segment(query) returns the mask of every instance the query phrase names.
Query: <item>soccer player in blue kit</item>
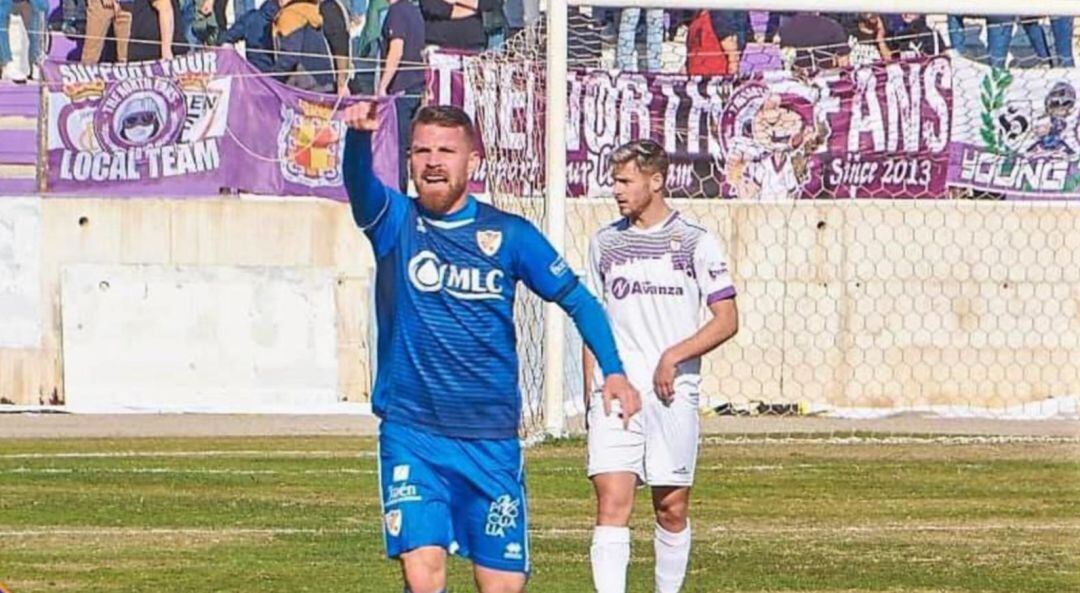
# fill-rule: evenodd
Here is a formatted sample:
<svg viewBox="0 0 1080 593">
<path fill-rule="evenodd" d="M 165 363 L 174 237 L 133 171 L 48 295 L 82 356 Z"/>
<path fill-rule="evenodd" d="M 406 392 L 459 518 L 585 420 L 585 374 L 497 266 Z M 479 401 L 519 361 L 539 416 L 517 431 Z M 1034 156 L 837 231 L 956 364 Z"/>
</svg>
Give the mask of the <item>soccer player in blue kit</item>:
<svg viewBox="0 0 1080 593">
<path fill-rule="evenodd" d="M 517 432 L 521 410 L 513 306 L 518 280 L 547 301 L 556 302 L 570 315 L 602 369 L 604 405 L 611 412 L 616 399 L 625 422 L 640 409 L 640 397 L 626 379 L 608 320 L 601 306 L 535 226 L 524 219 L 480 202 L 466 191 L 469 179 L 479 162 L 472 121 L 461 109 L 445 106 L 420 108 L 414 120 L 409 165 L 419 198 L 411 199 L 378 181 L 372 169 L 372 133 L 379 126 L 372 103 L 360 103 L 345 110 L 348 130 L 342 170 L 354 218 L 371 243 L 376 261 L 377 368 L 372 407 L 381 420 L 379 440 L 380 483 L 387 555 L 400 561 L 407 593 L 439 593 L 445 591 L 448 552 L 472 559 L 476 584 L 481 593 L 518 593 L 524 591 L 530 568 L 524 458 Z"/>
</svg>

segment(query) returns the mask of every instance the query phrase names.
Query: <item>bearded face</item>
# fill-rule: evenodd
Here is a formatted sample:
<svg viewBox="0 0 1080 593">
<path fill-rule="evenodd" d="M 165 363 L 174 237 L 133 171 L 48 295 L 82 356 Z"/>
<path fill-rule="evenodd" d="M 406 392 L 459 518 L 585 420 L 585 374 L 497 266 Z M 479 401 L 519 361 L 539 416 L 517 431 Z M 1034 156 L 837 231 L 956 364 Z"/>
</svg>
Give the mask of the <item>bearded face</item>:
<svg viewBox="0 0 1080 593">
<path fill-rule="evenodd" d="M 465 199 L 469 180 L 479 161 L 473 142 L 464 129 L 434 124 L 421 124 L 415 126 L 410 153 L 410 170 L 417 189 L 420 205 L 431 212 L 444 213 L 452 211 L 459 202 Z"/>
</svg>

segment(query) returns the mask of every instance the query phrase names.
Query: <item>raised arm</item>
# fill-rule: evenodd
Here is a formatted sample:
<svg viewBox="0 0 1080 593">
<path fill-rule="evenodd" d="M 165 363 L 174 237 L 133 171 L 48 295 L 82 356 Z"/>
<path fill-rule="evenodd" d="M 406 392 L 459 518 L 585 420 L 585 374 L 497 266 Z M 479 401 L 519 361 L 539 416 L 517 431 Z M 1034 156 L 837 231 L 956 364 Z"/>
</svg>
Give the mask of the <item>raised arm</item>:
<svg viewBox="0 0 1080 593">
<path fill-rule="evenodd" d="M 374 173 L 372 143 L 374 133 L 379 126 L 375 105 L 368 102 L 361 102 L 347 108 L 344 113 L 345 122 L 349 127 L 346 136 L 344 152 L 342 160 L 344 184 L 346 188 L 354 221 L 370 238 L 377 258 L 390 251 L 393 245 L 396 232 L 404 217 L 407 198 L 383 184 Z"/>
</svg>

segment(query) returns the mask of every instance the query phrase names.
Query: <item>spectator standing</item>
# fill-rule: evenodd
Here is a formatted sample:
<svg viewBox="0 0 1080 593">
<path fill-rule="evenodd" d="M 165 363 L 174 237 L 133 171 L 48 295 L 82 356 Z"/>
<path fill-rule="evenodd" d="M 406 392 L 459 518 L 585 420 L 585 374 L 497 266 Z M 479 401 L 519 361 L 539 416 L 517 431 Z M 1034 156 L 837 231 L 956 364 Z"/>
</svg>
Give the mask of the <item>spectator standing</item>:
<svg viewBox="0 0 1080 593">
<path fill-rule="evenodd" d="M 205 16 L 212 15 L 218 26 L 219 30 L 223 30 L 228 27 L 227 16 L 227 7 L 229 0 L 194 0 L 197 4 L 198 8 L 197 12 Z"/>
<path fill-rule="evenodd" d="M 350 83 L 350 88 L 354 94 L 375 94 L 377 90 L 377 64 L 380 60 L 381 31 L 389 6 L 389 0 L 370 0 L 367 4 L 364 22 L 360 33 L 354 40 L 353 56 L 357 61 L 355 66 L 356 75 Z"/>
<path fill-rule="evenodd" d="M 348 85 L 351 71 L 351 56 L 349 28 L 350 19 L 348 10 L 340 0 L 322 0 L 318 8 L 323 19 L 323 31 L 333 59 L 335 89 L 338 94 L 343 96 L 350 94 Z"/>
<path fill-rule="evenodd" d="M 185 32 L 185 36 L 192 45 L 214 46 L 218 44 L 219 32 L 227 26 L 221 23 L 218 19 L 212 8 L 207 5 L 203 5 L 199 10 L 194 12 L 194 17 L 190 23 L 191 35 L 186 35 L 187 25 L 183 13 L 181 19 L 185 24 L 181 25 Z"/>
<path fill-rule="evenodd" d="M 169 59 L 187 52 L 184 35 L 177 18 L 180 13 L 179 0 L 134 0 L 132 7 L 132 22 L 128 53 L 129 61 L 135 62 L 165 59 Z"/>
<path fill-rule="evenodd" d="M 637 30 L 642 10 L 638 8 L 623 8 L 619 25 L 616 55 L 616 67 L 624 71 L 637 71 L 639 62 L 636 54 L 637 42 Z M 664 9 L 646 9 L 646 62 L 648 71 L 657 72 L 661 70 L 662 66 L 661 58 L 664 33 Z"/>
<path fill-rule="evenodd" d="M 835 20 L 817 13 L 801 13 L 786 19 L 779 31 L 781 47 L 794 50 L 794 58 L 793 67 L 798 70 L 807 70 L 850 66 L 850 57 L 851 49 L 848 43 L 848 36 L 841 24 Z"/>
<path fill-rule="evenodd" d="M 65 35 L 74 37 L 85 33 L 87 14 L 87 2 L 84 0 L 62 0 L 61 5 L 62 21 L 61 30 Z"/>
<path fill-rule="evenodd" d="M 996 68 L 1005 68 L 1017 20 L 1014 16 L 992 16 L 986 16 L 987 41 L 990 65 Z M 1050 54 L 1048 44 L 1044 30 L 1036 18 L 1025 17 L 1019 20 L 1021 25 L 1027 35 L 1037 59 L 1043 63 L 1050 63 Z"/>
<path fill-rule="evenodd" d="M 780 30 L 795 13 L 790 11 L 769 11 L 764 35 L 766 43 L 779 43 L 779 34 Z"/>
<path fill-rule="evenodd" d="M 484 31 L 487 42 L 486 49 L 496 49 L 501 48 L 507 37 L 507 25 L 505 15 L 503 9 L 503 0 L 495 0 L 495 6 L 481 12 L 481 18 L 484 25 Z"/>
<path fill-rule="evenodd" d="M 335 84 L 330 50 L 322 28 L 323 20 L 315 0 L 286 0 L 278 13 L 273 24 L 273 35 L 275 51 L 274 72 L 279 73 L 286 84 L 300 89 L 325 93 L 335 92 Z"/>
<path fill-rule="evenodd" d="M 506 27 L 505 35 L 507 39 L 511 38 L 525 28 L 525 12 L 523 0 L 506 0 L 503 5 L 503 11 Z"/>
<path fill-rule="evenodd" d="M 951 14 L 947 16 L 947 27 L 948 31 L 950 48 L 954 51 L 956 55 L 962 55 L 966 45 L 966 26 L 964 22 L 965 15 L 955 15 Z"/>
<path fill-rule="evenodd" d="M 701 10 L 690 22 L 687 36 L 686 73 L 691 75 L 710 76 L 726 75 L 738 72 L 738 45 L 736 32 L 731 28 L 728 20 L 718 11 Z"/>
<path fill-rule="evenodd" d="M 48 5 L 47 0 L 0 0 L 0 73 L 9 67 L 13 59 L 10 43 L 10 16 L 13 11 L 18 10 L 25 25 L 29 40 L 28 56 L 31 70 L 31 78 L 36 78 L 35 72 L 42 58 L 42 47 L 44 39 L 46 19 L 48 14 Z M 20 83 L 26 79 L 19 79 Z"/>
<path fill-rule="evenodd" d="M 272 25 L 279 10 L 278 0 L 267 0 L 257 9 L 246 13 L 231 27 L 222 36 L 221 43 L 234 44 L 243 40 L 245 44 L 245 53 L 247 60 L 261 72 L 272 72 L 274 63 L 273 54 L 273 46 Z"/>
<path fill-rule="evenodd" d="M 87 14 L 86 37 L 82 52 L 81 60 L 82 64 L 97 64 L 100 60 L 106 37 L 111 27 L 115 33 L 116 41 L 116 50 L 118 62 L 125 63 L 128 59 L 128 41 L 131 34 L 132 18 L 132 3 L 122 3 L 117 0 L 87 0 Z"/>
<path fill-rule="evenodd" d="M 424 18 L 427 44 L 448 48 L 476 51 L 484 50 L 487 45 L 482 13 L 493 9 L 499 5 L 499 0 L 420 0 L 420 8 Z"/>
<path fill-rule="evenodd" d="M 601 23 L 583 12 L 582 7 L 569 8 L 568 15 L 567 50 L 568 66 L 572 68 L 597 68 L 600 62 L 603 48 L 604 29 Z"/>
<path fill-rule="evenodd" d="M 411 145 L 412 120 L 420 104 L 420 96 L 424 89 L 423 52 L 425 40 L 425 24 L 420 9 L 409 0 L 391 0 L 382 31 L 382 51 L 384 58 L 378 90 L 378 95 L 398 95 L 395 100 L 398 122 L 399 168 L 399 188 L 404 193 L 407 189 L 409 178 L 407 163 L 408 152 Z"/>
<path fill-rule="evenodd" d="M 1057 60 L 1055 64 L 1058 67 L 1074 67 L 1073 46 L 1074 16 L 1068 16 L 1066 17 L 1053 17 L 1050 19 L 1051 31 L 1053 35 Z"/>
<path fill-rule="evenodd" d="M 256 0 L 234 0 L 233 7 L 234 14 L 233 15 L 234 23 L 237 22 L 247 14 L 258 9 L 256 5 Z M 225 26 L 223 23 L 223 29 Z"/>
<path fill-rule="evenodd" d="M 881 61 L 889 61 L 892 55 L 892 51 L 887 41 L 886 27 L 881 17 L 874 13 L 862 13 L 850 23 L 849 39 L 853 44 L 851 63 L 854 67 L 872 64 Z"/>
<path fill-rule="evenodd" d="M 943 50 L 943 43 L 937 33 L 928 26 L 924 15 L 912 13 L 900 14 L 900 20 L 894 34 L 890 40 L 890 49 L 904 58 L 939 55 Z"/>
</svg>

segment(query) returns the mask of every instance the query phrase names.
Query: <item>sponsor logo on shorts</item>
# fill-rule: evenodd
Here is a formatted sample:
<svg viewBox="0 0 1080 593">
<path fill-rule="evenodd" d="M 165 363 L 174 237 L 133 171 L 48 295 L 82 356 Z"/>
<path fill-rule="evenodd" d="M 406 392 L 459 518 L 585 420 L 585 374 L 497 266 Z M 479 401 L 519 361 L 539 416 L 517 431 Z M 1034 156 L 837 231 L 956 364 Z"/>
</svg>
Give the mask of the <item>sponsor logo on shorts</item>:
<svg viewBox="0 0 1080 593">
<path fill-rule="evenodd" d="M 391 485 L 388 489 L 388 493 L 386 506 L 390 506 L 401 503 L 422 501 L 422 497 L 418 493 L 416 486 L 405 483 L 400 485 Z"/>
<path fill-rule="evenodd" d="M 504 559 L 513 560 L 521 560 L 523 557 L 523 548 L 521 544 L 515 542 L 511 542 L 506 546 L 504 554 Z"/>
<path fill-rule="evenodd" d="M 395 537 L 399 536 L 402 528 L 402 511 L 399 509 L 395 509 L 387 512 L 385 515 L 385 523 L 387 532 L 390 536 Z"/>
<path fill-rule="evenodd" d="M 410 471 L 410 465 L 398 465 L 393 468 L 392 476 L 393 482 L 404 482 L 409 479 Z"/>
<path fill-rule="evenodd" d="M 682 466 L 671 472 L 677 475 L 687 475 L 690 473 L 687 467 L 683 466 Z"/>
<path fill-rule="evenodd" d="M 486 535 L 493 537 L 505 537 L 507 528 L 512 530 L 517 527 L 517 518 L 519 514 L 520 504 L 520 499 L 512 498 L 507 494 L 501 496 L 492 502 L 489 508 L 485 530 Z"/>
</svg>

